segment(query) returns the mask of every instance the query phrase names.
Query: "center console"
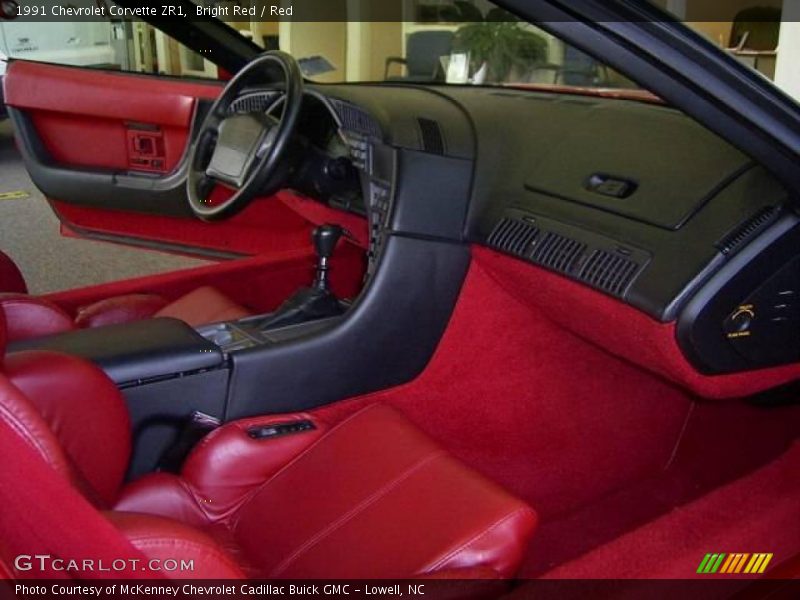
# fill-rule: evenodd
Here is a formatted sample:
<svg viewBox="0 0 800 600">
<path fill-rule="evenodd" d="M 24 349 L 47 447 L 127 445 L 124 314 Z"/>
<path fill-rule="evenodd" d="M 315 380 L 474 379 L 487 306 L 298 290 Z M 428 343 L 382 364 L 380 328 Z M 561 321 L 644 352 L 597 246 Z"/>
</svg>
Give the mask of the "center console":
<svg viewBox="0 0 800 600">
<path fill-rule="evenodd" d="M 341 118 L 342 134 L 351 143 L 355 167 L 359 172 L 370 225 L 369 271 L 361 294 L 350 304 L 336 299 L 327 287 L 328 260 L 343 229 L 324 225 L 315 232 L 314 243 L 317 254 L 317 275 L 309 286 L 298 291 L 273 313 L 193 328 L 176 319 L 155 319 L 29 340 L 12 345 L 10 351 L 38 349 L 66 352 L 89 359 L 104 369 L 120 388 L 128 404 L 134 432 L 134 450 L 129 476 L 134 477 L 174 462 L 176 451 L 194 423 L 208 426 L 250 416 L 296 412 L 405 383 L 420 374 L 434 353 L 451 315 L 470 262 L 469 248 L 461 243 L 472 175 L 472 160 L 434 151 L 400 148 L 383 139 L 379 128 L 359 112 L 358 118 Z M 402 170 L 408 177 L 401 183 L 396 174 Z"/>
<path fill-rule="evenodd" d="M 182 321 L 169 318 L 159 318 L 93 329 L 85 329 L 49 336 L 19 341 L 9 345 L 8 352 L 33 350 L 63 352 L 90 360 L 104 370 L 120 389 L 127 403 L 131 419 L 134 449 L 128 475 L 132 477 L 154 470 L 163 454 L 192 415 L 201 413 L 211 419 L 221 421 L 225 419 L 229 373 L 228 363 L 221 349 Z"/>
<path fill-rule="evenodd" d="M 199 327 L 196 331 L 214 345 L 227 357 L 234 353 L 259 347 L 282 343 L 291 340 L 313 335 L 335 326 L 342 320 L 343 316 L 330 317 L 307 322 L 263 329 L 260 324 L 265 320 L 264 316 L 246 318 L 239 321 L 217 323 Z"/>
<path fill-rule="evenodd" d="M 260 315 L 237 321 L 212 324 L 195 329 L 177 319 L 159 318 L 92 329 L 85 329 L 15 342 L 9 345 L 8 352 L 37 351 L 54 351 L 81 357 L 95 363 L 117 384 L 125 399 L 130 413 L 134 447 L 128 476 L 133 478 L 156 469 L 160 461 L 192 420 L 201 417 L 207 423 L 220 423 L 228 420 L 228 389 L 230 381 L 232 357 L 238 353 L 287 343 L 293 340 L 311 337 L 337 325 L 344 317 L 338 316 L 270 328 L 262 325 L 272 315 Z"/>
</svg>

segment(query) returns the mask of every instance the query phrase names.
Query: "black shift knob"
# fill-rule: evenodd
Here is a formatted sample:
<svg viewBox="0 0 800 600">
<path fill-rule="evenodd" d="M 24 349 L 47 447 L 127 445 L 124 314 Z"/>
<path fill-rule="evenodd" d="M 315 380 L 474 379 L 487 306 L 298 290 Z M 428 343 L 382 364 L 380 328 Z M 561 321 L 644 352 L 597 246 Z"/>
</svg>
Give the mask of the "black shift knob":
<svg viewBox="0 0 800 600">
<path fill-rule="evenodd" d="M 328 280 L 329 260 L 333 254 L 335 247 L 343 232 L 342 226 L 329 224 L 324 224 L 314 229 L 312 235 L 314 247 L 317 256 L 316 275 L 315 273 L 314 287 L 319 290 L 328 291 Z"/>
<path fill-rule="evenodd" d="M 332 256 L 337 243 L 344 231 L 341 226 L 329 224 L 324 224 L 314 229 L 312 235 L 315 252 L 319 258 L 327 259 Z"/>
</svg>

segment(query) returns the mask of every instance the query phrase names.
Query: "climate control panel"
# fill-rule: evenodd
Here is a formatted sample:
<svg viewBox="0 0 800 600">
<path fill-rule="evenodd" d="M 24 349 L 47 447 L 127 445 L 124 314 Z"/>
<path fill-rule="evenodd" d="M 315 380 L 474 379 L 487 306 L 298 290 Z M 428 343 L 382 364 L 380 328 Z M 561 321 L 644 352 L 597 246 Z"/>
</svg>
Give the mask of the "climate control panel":
<svg viewBox="0 0 800 600">
<path fill-rule="evenodd" d="M 687 357 L 699 371 L 707 374 L 730 373 L 777 366 L 800 362 L 800 255 L 800 221 L 793 214 L 777 224 L 728 262 L 686 306 L 678 322 L 678 342 Z"/>
<path fill-rule="evenodd" d="M 782 268 L 742 302 L 735 307 L 723 323 L 723 333 L 729 344 L 748 361 L 761 365 L 800 361 L 800 258 L 797 258 Z"/>
</svg>

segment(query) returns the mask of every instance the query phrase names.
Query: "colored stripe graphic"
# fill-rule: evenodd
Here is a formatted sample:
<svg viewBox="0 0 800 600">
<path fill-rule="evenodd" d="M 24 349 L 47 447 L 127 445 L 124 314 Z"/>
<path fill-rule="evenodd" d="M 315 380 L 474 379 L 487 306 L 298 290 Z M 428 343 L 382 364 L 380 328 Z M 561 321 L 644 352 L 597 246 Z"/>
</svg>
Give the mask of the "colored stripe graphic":
<svg viewBox="0 0 800 600">
<path fill-rule="evenodd" d="M 709 574 L 716 573 L 722 561 L 726 555 L 724 553 L 720 554 L 716 553 L 710 553 L 705 555 L 698 568 L 696 573 Z"/>
<path fill-rule="evenodd" d="M 697 574 L 726 574 L 730 575 L 739 574 L 763 574 L 773 557 L 773 553 L 709 553 L 705 555 L 697 569 Z"/>
</svg>

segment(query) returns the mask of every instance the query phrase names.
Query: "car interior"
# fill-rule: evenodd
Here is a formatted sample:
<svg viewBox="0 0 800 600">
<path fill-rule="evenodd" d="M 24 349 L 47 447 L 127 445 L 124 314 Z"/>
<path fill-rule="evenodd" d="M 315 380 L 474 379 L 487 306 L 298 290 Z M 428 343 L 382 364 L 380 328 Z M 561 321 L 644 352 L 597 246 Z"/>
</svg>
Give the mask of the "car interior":
<svg viewBox="0 0 800 600">
<path fill-rule="evenodd" d="M 12 60 L 5 76 L 5 97 L 26 167 L 60 219 L 62 234 L 203 255 L 219 262 L 208 266 L 38 296 L 28 295 L 23 276 L 8 257 L 0 263 L 3 358 L 0 377 L 0 450 L 7 459 L 1 485 L 4 569 L 16 577 L 8 557 L 31 550 L 77 556 L 162 556 L 176 548 L 195 558 L 204 578 L 427 577 L 585 579 L 689 578 L 708 550 L 772 553 L 772 567 L 796 575 L 800 550 L 800 409 L 796 382 L 800 373 L 800 221 L 785 187 L 767 169 L 686 114 L 653 97 L 630 99 L 572 92 L 395 81 L 389 84 L 318 84 L 305 81 L 291 55 L 273 51 L 260 55 L 226 82 L 181 80 Z"/>
</svg>

